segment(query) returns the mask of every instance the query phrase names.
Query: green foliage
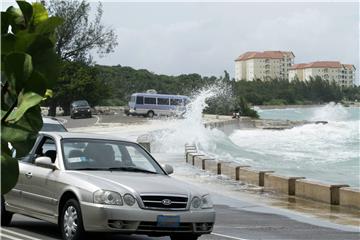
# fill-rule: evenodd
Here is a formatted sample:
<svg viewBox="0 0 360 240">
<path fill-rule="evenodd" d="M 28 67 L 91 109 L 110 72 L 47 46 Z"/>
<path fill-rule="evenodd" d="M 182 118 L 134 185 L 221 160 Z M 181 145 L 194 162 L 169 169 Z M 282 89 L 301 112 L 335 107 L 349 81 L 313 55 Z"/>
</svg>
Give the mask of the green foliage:
<svg viewBox="0 0 360 240">
<path fill-rule="evenodd" d="M 244 80 L 236 82 L 234 88 L 234 95 L 238 96 L 242 96 L 249 102 L 255 105 L 274 105 L 297 104 L 314 104 L 330 102 L 332 101 L 339 102 L 343 99 L 351 100 L 353 101 L 360 98 L 360 87 L 341 88 L 334 83 L 335 82 L 330 83 L 321 79 L 319 76 L 315 78 L 312 78 L 308 81 L 303 81 L 295 80 L 290 82 L 286 80 L 280 80 L 276 79 L 268 81 L 254 80 L 256 81 L 246 81 Z"/>
<path fill-rule="evenodd" d="M 260 105 L 269 104 L 274 105 L 297 104 L 308 104 L 321 103 L 333 101 L 337 102 L 342 99 L 351 100 L 360 99 L 360 87 L 341 88 L 335 84 L 324 81 L 320 78 L 311 79 L 310 81 L 304 82 L 298 80 L 290 82 L 286 80 L 277 80 L 263 81 L 259 80 L 253 81 L 231 81 L 226 70 L 223 77 L 203 77 L 197 74 L 184 74 L 177 76 L 159 75 L 143 69 L 137 70 L 130 67 L 114 66 L 104 66 L 96 65 L 97 73 L 97 77 L 102 83 L 110 88 L 110 93 L 102 98 L 99 103 L 102 105 L 127 105 L 131 94 L 137 92 L 143 92 L 149 89 L 156 89 L 159 93 L 178 94 L 191 96 L 198 90 L 205 87 L 215 85 L 220 82 L 225 83 L 221 86 L 226 86 L 232 90 L 225 94 L 207 101 L 209 107 L 205 109 L 205 113 L 216 114 L 223 114 L 228 115 L 232 113 L 238 102 L 237 98 L 242 97 L 248 102 L 253 105 Z"/>
<path fill-rule="evenodd" d="M 102 79 L 98 75 L 98 69 L 80 62 L 75 62 L 63 61 L 61 65 L 61 73 L 59 77 L 57 86 L 55 86 L 54 91 L 55 92 L 53 98 L 49 99 L 51 103 L 55 102 L 57 105 L 62 107 L 66 116 L 70 113 L 70 102 L 77 100 L 86 99 L 91 106 L 98 105 L 103 98 L 106 97 L 110 98 L 110 86 Z"/>
<path fill-rule="evenodd" d="M 253 118 L 259 118 L 258 112 L 250 108 L 248 104 L 244 98 L 244 97 L 239 96 L 236 100 L 236 106 L 238 106 L 238 109 L 235 109 L 235 112 L 239 112 L 240 114 L 240 116 L 247 116 Z"/>
<path fill-rule="evenodd" d="M 96 68 L 98 72 L 97 76 L 100 80 L 102 82 L 110 87 L 111 92 L 109 96 L 103 95 L 103 99 L 102 104 L 110 103 L 114 101 L 120 103 L 127 104 L 132 93 L 139 92 L 143 92 L 149 89 L 155 89 L 160 93 L 169 94 L 192 95 L 195 91 L 200 89 L 203 87 L 217 83 L 220 79 L 213 77 L 202 77 L 198 74 L 184 74 L 177 76 L 158 75 L 144 69 L 136 70 L 130 67 L 114 66 L 103 66 L 97 65 Z"/>
<path fill-rule="evenodd" d="M 266 101 L 265 100 L 264 105 L 286 105 L 287 103 L 287 101 L 283 99 L 272 99 L 268 101 Z"/>
<path fill-rule="evenodd" d="M 61 66 L 61 77 L 56 85 L 54 97 L 46 103 L 49 107 L 49 115 L 55 116 L 57 106 L 61 106 L 64 110 L 64 114 L 68 116 L 70 102 L 74 100 L 85 99 L 92 105 L 97 104 L 105 98 L 111 99 L 106 82 L 101 83 L 97 73 L 97 69 L 92 66 L 92 57 L 91 52 L 95 52 L 101 56 L 111 53 L 117 45 L 117 37 L 114 30 L 102 24 L 101 20 L 103 14 L 101 2 L 98 6 L 94 20 L 90 21 L 90 4 L 84 0 L 69 0 L 65 1 L 49 0 L 46 5 L 51 16 L 57 16 L 64 19 L 64 23 L 57 29 L 56 34 L 57 39 L 55 48 L 56 53 L 63 63 Z"/>
<path fill-rule="evenodd" d="M 93 21 L 89 21 L 90 5 L 86 0 L 68 0 L 66 1 L 50 0 L 45 4 L 49 11 L 50 15 L 61 17 L 65 22 L 58 28 L 57 33 L 56 52 L 62 60 L 91 63 L 92 57 L 89 51 L 96 49 L 98 54 L 101 56 L 112 52 L 117 45 L 117 37 L 113 29 L 104 26 L 101 21 L 103 13 L 102 9 L 102 5 L 100 2 L 97 8 L 97 12 Z"/>
<path fill-rule="evenodd" d="M 57 57 L 53 50 L 55 41 L 54 30 L 61 24 L 62 20 L 57 17 L 49 17 L 45 8 L 39 3 L 30 4 L 24 1 L 17 1 L 19 8 L 9 7 L 5 12 L 1 12 L 1 39 L 2 43 L 1 50 L 1 157 L 1 189 L 2 193 L 6 193 L 16 184 L 18 176 L 18 163 L 16 159 L 12 158 L 9 143 L 15 149 L 18 157 L 25 156 L 32 148 L 38 132 L 42 126 L 42 118 L 39 104 L 45 98 L 49 96 L 49 90 L 54 84 L 58 75 Z"/>
</svg>

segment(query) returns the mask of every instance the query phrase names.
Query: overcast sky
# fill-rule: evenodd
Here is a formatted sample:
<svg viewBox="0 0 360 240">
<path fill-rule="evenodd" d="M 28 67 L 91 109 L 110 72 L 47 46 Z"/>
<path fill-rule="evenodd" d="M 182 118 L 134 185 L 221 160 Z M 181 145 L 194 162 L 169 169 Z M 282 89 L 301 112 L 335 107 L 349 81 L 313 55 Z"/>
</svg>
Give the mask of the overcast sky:
<svg viewBox="0 0 360 240">
<path fill-rule="evenodd" d="M 114 53 L 101 58 L 95 57 L 97 64 L 130 66 L 136 68 L 144 68 L 156 73 L 176 75 L 184 73 L 198 73 L 202 75 L 222 75 L 225 69 L 234 77 L 234 59 L 246 51 L 282 50 L 295 53 L 295 63 L 323 60 L 341 61 L 343 63 L 355 64 L 357 71 L 356 79 L 359 79 L 359 3 L 313 3 L 309 2 L 301 3 L 248 3 L 242 2 L 222 3 L 218 2 L 206 3 L 163 3 L 103 2 L 104 13 L 103 20 L 104 24 L 114 28 L 118 36 L 119 44 Z M 94 12 L 97 3 L 92 3 Z"/>
</svg>

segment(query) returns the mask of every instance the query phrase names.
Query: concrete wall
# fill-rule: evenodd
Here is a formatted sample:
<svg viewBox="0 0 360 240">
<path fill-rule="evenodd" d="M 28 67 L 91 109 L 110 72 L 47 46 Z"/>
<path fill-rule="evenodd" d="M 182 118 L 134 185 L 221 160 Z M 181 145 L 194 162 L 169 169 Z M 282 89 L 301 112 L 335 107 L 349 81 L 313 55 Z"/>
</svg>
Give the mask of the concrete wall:
<svg viewBox="0 0 360 240">
<path fill-rule="evenodd" d="M 307 180 L 303 179 L 305 180 L 297 180 L 295 184 L 295 188 L 296 196 L 297 196 L 310 199 L 335 205 L 339 205 L 340 201 L 340 188 L 343 187 L 348 187 L 348 185 L 333 185 L 317 182 L 311 180 Z"/>
<path fill-rule="evenodd" d="M 360 209 L 360 187 L 354 188 L 356 187 L 343 187 L 345 188 L 340 188 L 340 205 L 342 206 L 355 208 Z"/>
<path fill-rule="evenodd" d="M 240 180 L 240 168 L 244 168 L 251 167 L 247 165 L 243 165 L 237 164 L 233 162 L 228 162 L 224 161 L 220 163 L 221 170 L 221 174 L 225 175 L 229 177 L 234 180 Z"/>
<path fill-rule="evenodd" d="M 305 179 L 304 177 L 292 177 L 279 175 L 269 170 L 257 170 L 253 169 L 249 166 L 245 166 L 234 162 L 228 161 L 217 160 L 205 155 L 199 153 L 194 146 L 186 146 L 185 154 L 187 162 L 200 169 L 205 170 L 217 175 L 221 174 L 228 177 L 233 180 L 239 181 L 264 187 L 264 190 L 267 190 L 313 200 L 330 204 L 360 209 L 360 188 L 349 188 L 348 185 L 341 184 L 337 185 L 332 185 Z"/>
<path fill-rule="evenodd" d="M 204 163 L 204 170 L 206 170 L 210 172 L 215 174 L 219 174 L 221 173 L 220 168 L 220 162 L 216 160 L 205 160 Z"/>
<path fill-rule="evenodd" d="M 269 190 L 278 192 L 290 195 L 296 195 L 296 191 L 295 186 L 296 180 L 300 179 L 304 179 L 304 177 L 291 177 L 283 176 L 272 173 L 266 173 L 264 177 L 265 177 L 264 182 L 264 186 L 266 190 Z"/>
<path fill-rule="evenodd" d="M 200 169 L 205 170 L 205 161 L 207 161 L 216 160 L 207 156 L 195 156 L 194 159 L 194 166 Z"/>
</svg>

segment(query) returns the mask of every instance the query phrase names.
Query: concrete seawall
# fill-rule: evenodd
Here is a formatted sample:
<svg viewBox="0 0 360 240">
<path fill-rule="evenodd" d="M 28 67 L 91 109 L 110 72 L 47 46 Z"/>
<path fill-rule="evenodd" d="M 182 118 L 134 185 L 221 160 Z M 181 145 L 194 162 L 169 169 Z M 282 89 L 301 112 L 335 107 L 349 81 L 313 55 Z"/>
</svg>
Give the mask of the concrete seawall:
<svg viewBox="0 0 360 240">
<path fill-rule="evenodd" d="M 301 198 L 326 203 L 332 205 L 338 205 L 349 208 L 360 209 L 360 188 L 350 188 L 349 185 L 343 184 L 328 184 L 314 181 L 314 180 L 305 179 L 305 177 L 295 176 L 292 177 L 279 175 L 270 170 L 257 170 L 253 169 L 249 166 L 238 164 L 234 162 L 228 161 L 217 160 L 198 152 L 197 151 L 195 146 L 191 147 L 187 146 L 185 152 L 186 162 L 200 169 L 219 175 L 223 175 L 228 177 L 233 180 L 242 182 L 247 184 L 251 184 L 263 187 L 264 191 L 270 191 L 291 196 L 295 196 Z"/>
</svg>

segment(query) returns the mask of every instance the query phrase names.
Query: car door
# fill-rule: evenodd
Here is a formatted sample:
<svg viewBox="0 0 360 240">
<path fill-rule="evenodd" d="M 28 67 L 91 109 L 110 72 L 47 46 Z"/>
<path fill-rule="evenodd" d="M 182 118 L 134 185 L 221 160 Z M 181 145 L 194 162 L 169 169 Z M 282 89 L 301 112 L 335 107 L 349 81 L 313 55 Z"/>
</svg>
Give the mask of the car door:
<svg viewBox="0 0 360 240">
<path fill-rule="evenodd" d="M 19 209 L 24 209 L 23 199 L 24 183 L 26 179 L 28 166 L 32 160 L 34 156 L 34 151 L 40 140 L 41 136 L 39 136 L 35 143 L 33 148 L 28 155 L 22 158 L 18 158 L 19 164 L 19 174 L 17 183 L 11 191 L 4 195 L 5 200 L 8 205 L 12 208 Z M 15 149 L 12 149 L 13 157 L 17 158 Z"/>
<path fill-rule="evenodd" d="M 47 156 L 52 158 L 55 163 L 57 160 L 57 153 L 58 153 L 56 145 L 55 140 L 47 136 L 43 136 L 43 138 L 37 147 L 34 155 L 32 161 L 23 168 L 24 179 L 23 188 L 24 189 L 22 194 L 23 198 L 23 205 L 25 206 L 26 210 L 34 214 L 46 215 L 48 217 L 54 217 L 56 211 L 57 201 L 56 197 L 57 187 L 56 183 L 59 175 L 59 170 L 55 170 L 41 166 L 37 166 L 35 163 L 35 159 L 40 156 Z"/>
</svg>

